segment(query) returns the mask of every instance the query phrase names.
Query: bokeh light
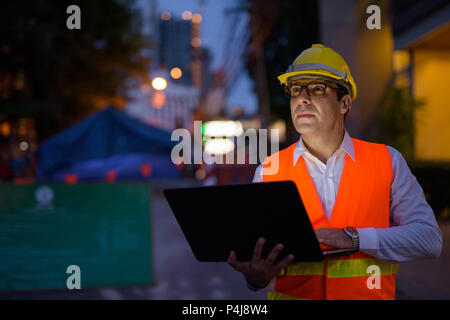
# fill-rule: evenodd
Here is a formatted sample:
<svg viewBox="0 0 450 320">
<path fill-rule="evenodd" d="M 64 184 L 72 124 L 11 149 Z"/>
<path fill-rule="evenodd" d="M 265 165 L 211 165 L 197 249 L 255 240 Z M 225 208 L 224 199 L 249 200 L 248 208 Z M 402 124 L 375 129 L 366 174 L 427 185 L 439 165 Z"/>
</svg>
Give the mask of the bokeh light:
<svg viewBox="0 0 450 320">
<path fill-rule="evenodd" d="M 196 48 L 201 46 L 202 42 L 200 38 L 198 37 L 193 37 L 191 41 L 191 43 L 192 47 L 196 47 Z"/>
<path fill-rule="evenodd" d="M 192 12 L 190 11 L 184 11 L 182 14 L 182 19 L 185 20 L 191 20 L 192 18 Z"/>
<path fill-rule="evenodd" d="M 20 150 L 25 151 L 29 149 L 29 144 L 25 141 L 21 141 L 23 142 L 20 142 L 19 146 Z"/>
<path fill-rule="evenodd" d="M 161 16 L 161 20 L 166 20 L 166 21 L 171 19 L 171 13 L 166 11 L 162 13 Z"/>
<path fill-rule="evenodd" d="M 174 79 L 179 79 L 182 75 L 182 70 L 179 68 L 177 67 L 173 67 L 175 68 L 172 68 L 170 72 L 170 76 Z"/>
<path fill-rule="evenodd" d="M 200 23 L 202 20 L 202 15 L 198 13 L 195 13 L 192 17 L 192 22 L 195 23 Z"/>
<path fill-rule="evenodd" d="M 11 127 L 10 129 L 10 124 L 7 122 L 3 122 L 0 127 L 1 134 L 5 137 L 7 137 L 10 135 Z"/>
<path fill-rule="evenodd" d="M 166 97 L 164 93 L 165 92 L 158 92 L 160 91 L 153 93 L 152 102 L 152 106 L 157 109 L 159 109 L 163 107 L 165 103 Z"/>
<path fill-rule="evenodd" d="M 167 86 L 167 82 L 164 78 L 160 77 L 155 77 L 152 82 L 152 87 L 157 90 L 164 90 Z"/>
</svg>

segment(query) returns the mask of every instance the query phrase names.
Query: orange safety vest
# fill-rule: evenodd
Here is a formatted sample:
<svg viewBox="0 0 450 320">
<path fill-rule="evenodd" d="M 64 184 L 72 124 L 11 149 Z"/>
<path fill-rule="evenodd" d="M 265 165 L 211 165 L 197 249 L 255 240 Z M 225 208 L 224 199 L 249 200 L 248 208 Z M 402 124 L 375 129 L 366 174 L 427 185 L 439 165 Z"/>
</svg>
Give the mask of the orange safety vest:
<svg viewBox="0 0 450 320">
<path fill-rule="evenodd" d="M 313 181 L 301 156 L 293 166 L 295 143 L 289 147 L 278 152 L 278 158 L 272 155 L 264 160 L 263 171 L 263 182 L 270 181 L 291 180 L 295 182 L 298 190 L 314 229 L 323 228 L 343 228 L 349 226 L 357 228 L 385 228 L 389 226 L 390 190 L 393 174 L 392 164 L 389 151 L 385 145 L 366 142 L 353 138 L 355 162 L 347 153 L 334 207 L 329 221 L 324 212 Z M 275 287 L 275 292 L 268 292 L 268 299 L 395 299 L 395 281 L 398 264 L 388 264 L 362 252 L 358 252 L 352 255 L 341 257 L 327 258 L 319 262 L 303 262 L 291 265 L 281 270 L 277 276 Z M 380 288 L 375 288 L 367 283 L 374 284 L 373 269 L 380 270 Z M 278 162 L 279 168 L 275 174 L 269 174 L 268 166 Z M 369 268 L 372 264 L 380 268 L 373 267 Z"/>
</svg>

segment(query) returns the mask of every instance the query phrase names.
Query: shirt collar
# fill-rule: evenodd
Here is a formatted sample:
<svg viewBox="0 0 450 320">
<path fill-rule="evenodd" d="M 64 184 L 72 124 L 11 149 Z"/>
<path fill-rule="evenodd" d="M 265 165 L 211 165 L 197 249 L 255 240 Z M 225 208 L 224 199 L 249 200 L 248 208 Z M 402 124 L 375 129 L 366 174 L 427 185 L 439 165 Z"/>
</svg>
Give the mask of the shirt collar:
<svg viewBox="0 0 450 320">
<path fill-rule="evenodd" d="M 338 150 L 341 149 L 345 151 L 351 158 L 354 162 L 355 161 L 354 152 L 354 145 L 352 139 L 346 130 L 344 128 L 344 137 L 342 142 Z M 309 152 L 305 145 L 304 145 L 301 135 L 300 138 L 295 147 L 294 152 L 294 160 L 294 167 L 299 157 L 305 152 Z"/>
</svg>

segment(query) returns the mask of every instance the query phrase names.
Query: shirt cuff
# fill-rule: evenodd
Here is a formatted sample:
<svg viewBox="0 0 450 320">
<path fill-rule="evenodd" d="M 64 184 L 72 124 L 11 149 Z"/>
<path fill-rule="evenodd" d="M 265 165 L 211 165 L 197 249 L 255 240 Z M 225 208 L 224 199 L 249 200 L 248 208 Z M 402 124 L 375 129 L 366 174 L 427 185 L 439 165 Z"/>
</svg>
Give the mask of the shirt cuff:
<svg viewBox="0 0 450 320">
<path fill-rule="evenodd" d="M 379 246 L 378 236 L 376 231 L 375 228 L 359 228 L 361 229 L 357 229 L 359 237 L 359 250 L 365 252 L 369 254 L 374 252 L 378 250 Z"/>
</svg>

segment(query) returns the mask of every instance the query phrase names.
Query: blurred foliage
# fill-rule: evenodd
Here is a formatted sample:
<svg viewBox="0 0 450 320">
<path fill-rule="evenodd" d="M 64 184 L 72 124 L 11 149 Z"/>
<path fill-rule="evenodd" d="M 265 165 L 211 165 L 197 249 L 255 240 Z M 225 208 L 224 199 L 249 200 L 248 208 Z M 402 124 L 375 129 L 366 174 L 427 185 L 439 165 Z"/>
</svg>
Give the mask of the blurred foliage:
<svg viewBox="0 0 450 320">
<path fill-rule="evenodd" d="M 381 102 L 378 123 L 378 137 L 375 141 L 389 145 L 401 152 L 408 164 L 412 172 L 423 189 L 427 201 L 432 208 L 436 216 L 442 219 L 450 219 L 450 163 L 437 163 L 418 161 L 414 156 L 414 147 L 415 125 L 421 120 L 414 117 L 415 112 L 425 104 L 424 100 L 416 99 L 412 96 L 408 87 L 389 87 L 386 92 Z"/>
<path fill-rule="evenodd" d="M 285 72 L 288 67 L 301 52 L 310 47 L 314 43 L 319 43 L 319 38 L 318 1 L 314 0 L 281 0 L 276 2 L 275 10 L 271 13 L 275 16 L 275 20 L 271 26 L 262 48 L 264 55 L 265 68 L 269 94 L 270 108 L 271 113 L 274 117 L 283 119 L 286 123 L 287 127 L 287 143 L 299 139 L 292 123 L 290 112 L 289 99 L 285 94 L 283 89 L 277 77 L 281 74 Z M 250 14 L 258 14 L 259 10 L 258 6 L 265 6 L 264 0 L 244 0 L 242 1 L 250 6 Z M 249 55 L 247 62 L 247 68 L 251 77 L 256 81 L 256 64 L 254 59 Z M 250 42 L 257 35 L 253 34 L 250 37 Z M 264 21 L 267 19 L 260 19 Z"/>
<path fill-rule="evenodd" d="M 436 216 L 441 219 L 450 219 L 450 163 L 420 163 L 416 162 L 409 166 L 412 172 L 423 189 L 427 201 L 432 208 Z"/>
<path fill-rule="evenodd" d="M 407 162 L 412 162 L 414 159 L 414 147 L 415 125 L 414 112 L 425 103 L 424 102 L 413 98 L 408 88 L 390 88 L 387 89 L 380 106 L 380 111 L 378 121 L 379 138 L 377 140 L 393 147 L 402 153 Z"/>
<path fill-rule="evenodd" d="M 4 2 L 0 11 L 0 114 L 5 114 L 9 117 L 31 117 L 35 119 L 40 140 L 81 119 L 90 113 L 109 104 L 123 105 L 127 97 L 127 90 L 131 79 L 145 78 L 150 61 L 141 55 L 142 48 L 148 45 L 141 36 L 139 28 L 139 19 L 131 0 L 104 1 L 74 0 L 46 0 L 34 1 L 17 0 Z M 69 30 L 66 26 L 66 20 L 71 14 L 66 13 L 67 6 L 77 4 L 81 10 L 81 30 Z"/>
</svg>

